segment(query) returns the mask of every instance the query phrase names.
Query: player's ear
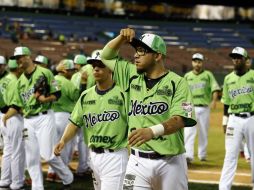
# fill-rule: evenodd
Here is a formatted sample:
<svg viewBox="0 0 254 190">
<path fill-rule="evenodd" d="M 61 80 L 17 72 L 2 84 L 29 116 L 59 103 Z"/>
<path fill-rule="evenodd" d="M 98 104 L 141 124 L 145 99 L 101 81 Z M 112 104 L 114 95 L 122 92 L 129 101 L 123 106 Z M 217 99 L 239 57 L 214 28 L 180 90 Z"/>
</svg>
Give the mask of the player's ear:
<svg viewBox="0 0 254 190">
<path fill-rule="evenodd" d="M 160 53 L 155 53 L 155 61 L 157 62 L 163 58 L 163 55 Z"/>
</svg>

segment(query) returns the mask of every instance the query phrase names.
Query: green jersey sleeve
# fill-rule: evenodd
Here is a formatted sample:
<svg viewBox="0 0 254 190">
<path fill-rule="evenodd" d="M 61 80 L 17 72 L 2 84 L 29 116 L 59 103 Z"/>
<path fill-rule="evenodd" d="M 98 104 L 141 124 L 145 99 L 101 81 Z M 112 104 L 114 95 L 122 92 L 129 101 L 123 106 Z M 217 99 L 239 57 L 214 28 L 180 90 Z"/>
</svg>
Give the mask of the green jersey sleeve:
<svg viewBox="0 0 254 190">
<path fill-rule="evenodd" d="M 66 79 L 64 76 L 57 75 L 56 74 L 55 79 L 60 87 L 61 91 L 61 96 L 57 101 L 53 102 L 52 109 L 56 112 L 67 112 L 71 113 L 73 109 L 75 104 L 79 97 L 79 91 L 70 80 Z"/>
<path fill-rule="evenodd" d="M 192 95 L 190 91 L 187 83 L 186 80 L 182 79 L 181 79 L 178 84 L 177 83 L 175 89 L 176 87 L 175 93 L 172 99 L 171 109 L 170 110 L 170 116 L 177 115 L 181 116 L 185 118 L 185 121 L 186 127 L 192 126 L 196 125 L 195 117 L 195 113 L 193 108 L 192 99 Z"/>
</svg>

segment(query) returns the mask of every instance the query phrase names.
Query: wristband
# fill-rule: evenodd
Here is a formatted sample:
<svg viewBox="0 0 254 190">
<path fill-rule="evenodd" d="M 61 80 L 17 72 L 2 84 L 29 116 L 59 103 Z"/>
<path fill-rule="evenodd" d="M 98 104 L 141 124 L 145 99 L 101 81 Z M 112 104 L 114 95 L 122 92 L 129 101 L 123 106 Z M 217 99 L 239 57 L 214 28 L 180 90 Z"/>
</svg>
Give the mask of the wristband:
<svg viewBox="0 0 254 190">
<path fill-rule="evenodd" d="M 225 116 L 224 114 L 222 121 L 222 125 L 227 125 L 228 121 L 228 116 Z"/>
<path fill-rule="evenodd" d="M 150 129 L 152 130 L 154 137 L 158 137 L 159 136 L 164 135 L 164 130 L 165 130 L 163 125 L 161 124 L 156 124 L 158 125 L 151 126 Z"/>
</svg>

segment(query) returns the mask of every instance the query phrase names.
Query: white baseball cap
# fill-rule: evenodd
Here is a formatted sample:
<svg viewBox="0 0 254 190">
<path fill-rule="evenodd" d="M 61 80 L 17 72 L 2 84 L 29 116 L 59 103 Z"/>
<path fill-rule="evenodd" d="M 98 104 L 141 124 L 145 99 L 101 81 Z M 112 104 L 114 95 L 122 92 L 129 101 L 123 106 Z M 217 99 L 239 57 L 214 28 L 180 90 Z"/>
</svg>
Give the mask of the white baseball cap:
<svg viewBox="0 0 254 190">
<path fill-rule="evenodd" d="M 31 54 L 31 50 L 30 52 L 29 48 L 25 47 L 16 47 L 14 51 L 14 55 L 10 57 L 12 58 L 10 59 L 15 59 L 19 56 L 27 55 L 30 56 Z"/>
<path fill-rule="evenodd" d="M 193 53 L 192 60 L 197 59 L 204 61 L 202 60 L 204 60 L 204 56 L 203 55 L 199 53 L 195 53 L 194 55 Z"/>
<path fill-rule="evenodd" d="M 93 51 L 90 58 L 88 60 L 87 58 L 87 63 L 92 64 L 93 61 L 101 61 L 101 57 L 100 57 L 102 50 L 97 50 Z"/>
<path fill-rule="evenodd" d="M 247 52 L 244 48 L 240 47 L 235 47 L 229 55 L 231 58 L 235 55 L 240 55 L 246 58 L 248 57 L 248 53 Z"/>
<path fill-rule="evenodd" d="M 34 62 L 36 62 L 40 64 L 44 64 L 47 65 L 48 63 L 48 58 L 42 55 L 38 55 L 35 59 Z"/>
<path fill-rule="evenodd" d="M 0 55 L 0 64 L 6 64 L 6 60 L 5 57 Z"/>
<path fill-rule="evenodd" d="M 76 55 L 74 58 L 74 63 L 77 64 L 83 65 L 87 63 L 87 59 L 86 56 L 82 55 Z"/>
<path fill-rule="evenodd" d="M 164 55 L 166 55 L 167 51 L 165 42 L 160 36 L 153 34 L 149 33 L 145 33 L 147 34 L 143 34 L 139 39 L 134 38 L 130 44 L 135 48 L 140 46 L 145 48 L 148 49 L 153 50 L 155 52 L 160 53 Z"/>
</svg>

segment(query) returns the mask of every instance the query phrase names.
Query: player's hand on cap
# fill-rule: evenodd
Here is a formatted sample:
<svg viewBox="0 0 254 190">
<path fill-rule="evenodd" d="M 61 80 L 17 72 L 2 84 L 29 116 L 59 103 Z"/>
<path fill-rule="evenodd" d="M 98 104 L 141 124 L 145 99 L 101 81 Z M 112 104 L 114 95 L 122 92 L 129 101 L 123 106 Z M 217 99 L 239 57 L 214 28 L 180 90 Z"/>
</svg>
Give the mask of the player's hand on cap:
<svg viewBox="0 0 254 190">
<path fill-rule="evenodd" d="M 58 144 L 55 145 L 54 149 L 54 153 L 56 156 L 60 156 L 60 154 L 65 145 L 66 144 L 62 141 L 59 141 Z"/>
<path fill-rule="evenodd" d="M 151 129 L 149 128 L 142 128 L 132 131 L 128 138 L 128 141 L 130 146 L 135 146 L 133 145 L 139 146 L 148 141 L 152 139 L 153 137 L 153 133 Z"/>
<path fill-rule="evenodd" d="M 120 34 L 123 39 L 127 42 L 131 42 L 132 40 L 135 36 L 135 31 L 134 30 L 130 28 L 125 28 L 127 29 L 121 29 Z"/>
</svg>

